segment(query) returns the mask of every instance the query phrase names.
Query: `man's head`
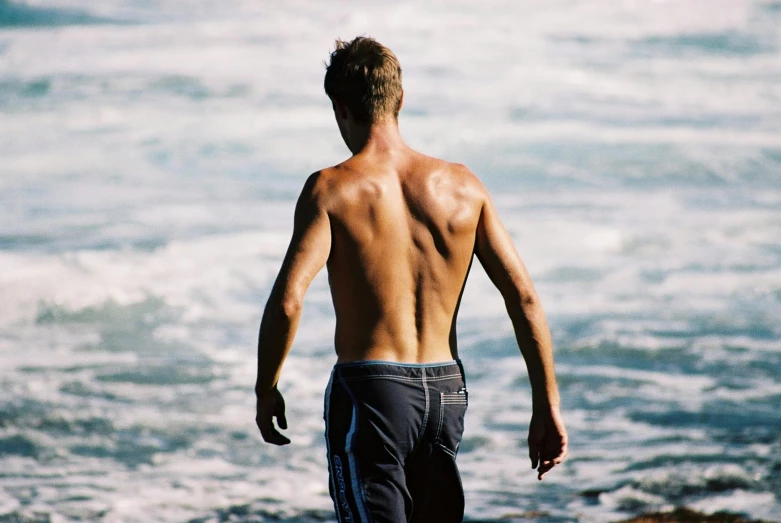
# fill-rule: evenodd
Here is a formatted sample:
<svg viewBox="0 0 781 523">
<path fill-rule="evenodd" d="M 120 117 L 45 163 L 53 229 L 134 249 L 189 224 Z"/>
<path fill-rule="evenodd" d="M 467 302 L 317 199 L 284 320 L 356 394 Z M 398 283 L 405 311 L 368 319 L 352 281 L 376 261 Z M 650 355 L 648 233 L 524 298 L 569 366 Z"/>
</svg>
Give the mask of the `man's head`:
<svg viewBox="0 0 781 523">
<path fill-rule="evenodd" d="M 335 49 L 331 54 L 325 77 L 324 85 L 327 95 L 335 102 L 347 108 L 356 122 L 370 124 L 390 118 L 397 119 L 402 99 L 401 67 L 395 55 L 386 47 L 369 37 L 357 37 L 349 42 L 337 40 Z"/>
</svg>

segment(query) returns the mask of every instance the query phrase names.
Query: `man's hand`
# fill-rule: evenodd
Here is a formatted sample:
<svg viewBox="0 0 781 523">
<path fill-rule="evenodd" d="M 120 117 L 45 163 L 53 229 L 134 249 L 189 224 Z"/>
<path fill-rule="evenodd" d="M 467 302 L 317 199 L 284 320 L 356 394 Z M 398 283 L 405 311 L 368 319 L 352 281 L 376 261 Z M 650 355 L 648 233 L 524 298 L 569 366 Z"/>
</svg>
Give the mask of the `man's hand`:
<svg viewBox="0 0 781 523">
<path fill-rule="evenodd" d="M 532 468 L 538 470 L 538 479 L 542 480 L 544 475 L 551 469 L 562 462 L 567 454 L 568 443 L 566 430 L 563 423 L 558 406 L 552 406 L 547 409 L 533 413 L 530 424 L 528 441 L 529 447 L 529 454 L 532 464 Z"/>
<path fill-rule="evenodd" d="M 284 436 L 274 427 L 273 418 L 276 417 L 279 428 L 283 430 L 287 430 L 287 423 L 285 415 L 285 406 L 284 399 L 275 386 L 272 390 L 262 394 L 257 393 L 257 406 L 256 423 L 260 431 L 264 441 L 277 445 L 285 445 L 290 443 L 290 440 Z"/>
</svg>

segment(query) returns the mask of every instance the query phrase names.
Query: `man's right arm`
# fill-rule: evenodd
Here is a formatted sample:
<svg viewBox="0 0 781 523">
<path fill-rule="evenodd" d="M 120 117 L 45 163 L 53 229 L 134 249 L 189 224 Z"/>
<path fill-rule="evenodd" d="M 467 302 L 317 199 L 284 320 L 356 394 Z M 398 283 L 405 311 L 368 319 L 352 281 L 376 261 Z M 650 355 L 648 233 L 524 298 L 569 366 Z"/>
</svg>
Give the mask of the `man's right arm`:
<svg viewBox="0 0 781 523">
<path fill-rule="evenodd" d="M 292 345 L 296 330 L 301 316 L 304 294 L 315 276 L 327 262 L 331 247 L 331 235 L 328 215 L 322 204 L 317 184 L 321 173 L 314 173 L 307 181 L 296 205 L 293 233 L 289 247 L 265 308 L 259 331 L 257 377 L 255 389 L 257 400 L 256 422 L 265 441 L 279 445 L 288 444 L 289 440 L 275 429 L 273 422 L 275 416 L 281 429 L 287 429 L 284 400 L 277 387 L 282 366 Z"/>
<path fill-rule="evenodd" d="M 563 460 L 567 451 L 567 436 L 559 411 L 560 399 L 555 377 L 551 336 L 543 310 L 529 275 L 516 250 L 509 235 L 500 220 L 489 195 L 485 191 L 485 198 L 476 234 L 475 253 L 491 280 L 503 296 L 514 330 L 518 345 L 526 363 L 532 389 L 533 413 L 529 431 L 529 450 L 533 468 L 537 468 L 540 480 L 545 473 Z"/>
</svg>

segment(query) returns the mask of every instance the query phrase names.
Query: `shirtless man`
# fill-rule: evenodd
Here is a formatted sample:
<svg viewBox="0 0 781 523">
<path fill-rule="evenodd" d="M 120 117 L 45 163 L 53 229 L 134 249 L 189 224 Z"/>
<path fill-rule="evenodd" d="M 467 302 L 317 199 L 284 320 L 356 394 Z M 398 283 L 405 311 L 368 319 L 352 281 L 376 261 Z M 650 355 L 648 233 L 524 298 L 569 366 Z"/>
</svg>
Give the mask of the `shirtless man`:
<svg viewBox="0 0 781 523">
<path fill-rule="evenodd" d="M 540 478 L 566 457 L 567 436 L 560 414 L 549 329 L 534 287 L 483 185 L 467 167 L 426 156 L 407 147 L 399 134 L 397 118 L 403 99 L 400 65 L 391 51 L 371 38 L 359 37 L 350 42 L 338 41 L 325 74 L 325 89 L 332 102 L 338 128 L 353 156 L 339 165 L 316 172 L 306 181 L 296 207 L 292 240 L 266 306 L 259 332 L 256 422 L 265 441 L 279 446 L 290 442 L 275 427 L 287 429 L 283 398 L 277 387 L 283 362 L 290 349 L 299 321 L 305 292 L 316 274 L 327 265 L 336 318 L 335 349 L 338 358 L 325 394 L 325 418 L 331 495 L 339 522 L 462 522 L 465 501 L 455 460 L 462 433 L 468 398 L 457 350 L 456 317 L 467 276 L 475 255 L 503 296 L 530 379 L 534 403 L 528 439 L 531 464 Z"/>
</svg>

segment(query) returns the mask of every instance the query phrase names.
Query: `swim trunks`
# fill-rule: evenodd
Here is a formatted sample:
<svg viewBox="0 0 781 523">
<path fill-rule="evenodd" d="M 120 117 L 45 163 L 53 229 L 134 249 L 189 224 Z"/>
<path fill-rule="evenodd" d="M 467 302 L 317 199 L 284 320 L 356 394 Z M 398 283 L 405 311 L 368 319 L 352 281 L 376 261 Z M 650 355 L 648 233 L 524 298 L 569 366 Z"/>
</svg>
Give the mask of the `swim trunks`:
<svg viewBox="0 0 781 523">
<path fill-rule="evenodd" d="M 349 362 L 335 365 L 325 396 L 326 439 L 329 467 L 329 488 L 339 522 L 364 523 L 461 523 L 464 510 L 464 494 L 455 460 L 462 434 L 468 400 L 461 361 L 433 364 L 406 364 L 378 361 Z"/>
</svg>

